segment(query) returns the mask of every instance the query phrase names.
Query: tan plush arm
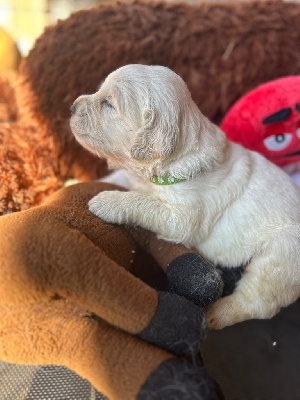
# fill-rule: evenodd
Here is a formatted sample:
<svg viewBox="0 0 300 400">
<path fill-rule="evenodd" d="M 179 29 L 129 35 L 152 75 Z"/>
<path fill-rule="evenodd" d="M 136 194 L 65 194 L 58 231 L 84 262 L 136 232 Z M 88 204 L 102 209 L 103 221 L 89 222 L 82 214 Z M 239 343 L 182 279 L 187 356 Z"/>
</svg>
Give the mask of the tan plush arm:
<svg viewBox="0 0 300 400">
<path fill-rule="evenodd" d="M 0 310 L 2 317 L 0 323 L 0 359 L 15 363 L 44 364 L 61 364 L 73 369 L 88 380 L 99 390 L 108 395 L 112 399 L 142 399 L 150 393 L 173 387 L 176 382 L 179 399 L 182 385 L 209 385 L 215 389 L 214 383 L 195 367 L 177 359 L 169 353 L 145 342 L 150 342 L 179 354 L 195 355 L 205 334 L 205 320 L 200 308 L 175 294 L 160 293 L 148 286 L 119 265 L 130 267 L 136 244 L 126 230 L 105 224 L 90 214 L 87 208 L 87 202 L 97 191 L 110 188 L 106 185 L 92 184 L 77 185 L 60 191 L 44 205 L 26 211 L 0 217 Z M 176 399 L 172 388 L 169 399 Z M 122 255 L 113 249 L 122 248 Z"/>
</svg>

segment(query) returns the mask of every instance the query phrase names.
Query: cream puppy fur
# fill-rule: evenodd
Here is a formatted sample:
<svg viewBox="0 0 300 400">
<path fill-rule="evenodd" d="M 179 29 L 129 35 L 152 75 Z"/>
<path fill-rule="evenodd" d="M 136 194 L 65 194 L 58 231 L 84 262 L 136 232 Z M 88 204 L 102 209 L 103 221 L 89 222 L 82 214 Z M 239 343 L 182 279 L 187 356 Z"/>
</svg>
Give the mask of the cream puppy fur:
<svg viewBox="0 0 300 400">
<path fill-rule="evenodd" d="M 194 248 L 213 264 L 233 268 L 247 263 L 246 272 L 231 295 L 220 299 L 206 309 L 209 327 L 219 329 L 250 318 L 271 318 L 282 308 L 295 301 L 300 296 L 300 190 L 285 173 L 258 154 L 228 141 L 222 131 L 201 114 L 182 79 L 168 68 L 158 66 L 128 65 L 111 73 L 96 93 L 79 97 L 72 107 L 71 128 L 76 138 L 84 147 L 101 157 L 105 157 L 112 166 L 128 169 L 131 178 L 132 192 L 109 191 L 100 193 L 89 202 L 90 211 L 107 222 L 121 224 L 136 224 L 159 234 L 162 238 Z M 151 182 L 152 177 L 162 178 L 167 177 L 186 180 L 170 185 L 158 185 Z"/>
</svg>

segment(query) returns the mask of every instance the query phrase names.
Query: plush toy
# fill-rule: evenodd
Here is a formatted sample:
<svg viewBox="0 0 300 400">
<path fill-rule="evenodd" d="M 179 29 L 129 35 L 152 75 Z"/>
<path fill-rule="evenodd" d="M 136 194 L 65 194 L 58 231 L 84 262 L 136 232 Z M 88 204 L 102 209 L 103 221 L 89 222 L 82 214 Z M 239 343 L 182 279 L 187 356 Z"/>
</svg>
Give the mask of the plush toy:
<svg viewBox="0 0 300 400">
<path fill-rule="evenodd" d="M 0 188 L 0 215 L 12 212 L 26 209 L 39 204 L 49 195 L 62 186 L 63 182 L 56 172 L 55 163 L 53 159 L 52 146 L 52 140 L 51 136 L 42 140 L 38 131 L 33 127 L 24 126 L 18 123 L 12 123 L 6 122 L 0 124 L 0 179 L 1 183 Z"/>
<path fill-rule="evenodd" d="M 47 136 L 42 136 L 40 131 L 37 127 L 23 125 L 18 119 L 18 111 L 15 96 L 15 89 L 17 77 L 16 73 L 12 71 L 8 71 L 0 73 L 0 183 L 0 215 L 22 210 L 40 204 L 45 198 L 63 185 L 63 181 L 59 175 L 59 161 L 55 155 L 53 145 L 53 138 L 51 135 Z"/>
<path fill-rule="evenodd" d="M 17 107 L 15 95 L 15 88 L 17 77 L 17 72 L 10 70 L 8 71 L 1 71 L 0 76 L 0 122 L 13 122 L 17 120 Z"/>
<path fill-rule="evenodd" d="M 114 190 L 115 186 L 102 183 L 84 183 L 63 189 L 48 199 L 45 205 L 0 217 L 0 286 L 1 290 L 0 359 L 8 362 L 28 364 L 52 364 L 65 365 L 87 379 L 99 390 L 108 395 L 110 400 L 119 399 L 194 399 L 216 400 L 223 398 L 217 384 L 206 373 L 202 363 L 192 364 L 179 356 L 189 356 L 196 360 L 200 345 L 205 335 L 206 325 L 204 315 L 200 308 L 187 300 L 173 293 L 159 292 L 144 283 L 129 272 L 141 257 L 141 249 L 125 228 L 106 224 L 91 214 L 87 206 L 88 200 L 101 190 Z M 139 243 L 156 258 L 164 268 L 177 264 L 186 264 L 185 258 L 193 257 L 193 264 L 202 270 L 202 258 L 181 246 L 158 240 L 151 232 L 131 230 Z M 209 302 L 215 299 L 203 300 Z"/>
<path fill-rule="evenodd" d="M 229 139 L 242 145 L 252 150 L 259 152 L 280 167 L 285 169 L 290 174 L 300 170 L 300 75 L 279 78 L 261 85 L 249 92 L 236 102 L 228 112 L 221 124 L 221 128 L 226 134 Z"/>
</svg>

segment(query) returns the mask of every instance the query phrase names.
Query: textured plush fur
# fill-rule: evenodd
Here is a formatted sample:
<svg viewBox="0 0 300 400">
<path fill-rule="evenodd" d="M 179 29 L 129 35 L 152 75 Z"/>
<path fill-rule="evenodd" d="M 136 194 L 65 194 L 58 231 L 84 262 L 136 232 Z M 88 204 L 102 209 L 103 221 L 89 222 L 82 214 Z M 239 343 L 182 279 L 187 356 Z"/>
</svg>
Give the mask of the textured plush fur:
<svg viewBox="0 0 300 400">
<path fill-rule="evenodd" d="M 18 119 L 18 111 L 15 97 L 16 73 L 9 71 L 0 73 L 0 183 L 0 215 L 22 210 L 38 205 L 48 196 L 62 186 L 63 182 L 59 175 L 59 161 L 54 153 L 53 137 L 49 135 L 44 136 L 38 126 L 28 126 L 21 123 Z"/>
<path fill-rule="evenodd" d="M 63 183 L 57 173 L 57 164 L 50 149 L 53 149 L 51 136 L 42 140 L 38 130 L 33 127 L 27 127 L 17 123 L 3 122 L 0 126 L 0 215 L 22 210 L 38 205 L 48 196 L 62 186 Z"/>
<path fill-rule="evenodd" d="M 48 199 L 46 203 L 38 207 L 0 217 L 0 313 L 0 360 L 12 363 L 41 365 L 48 364 L 65 365 L 90 381 L 94 387 L 113 400 L 123 400 L 159 398 L 160 390 L 174 388 L 164 399 L 180 398 L 182 391 L 188 394 L 190 385 L 209 388 L 209 399 L 224 399 L 217 395 L 217 386 L 205 373 L 203 367 L 185 366 L 186 373 L 182 374 L 182 368 L 174 355 L 157 346 L 173 348 L 179 344 L 178 338 L 187 330 L 186 337 L 196 328 L 194 335 L 198 344 L 203 336 L 202 325 L 198 326 L 198 307 L 174 294 L 167 293 L 162 296 L 155 290 L 127 271 L 140 263 L 145 267 L 155 264 L 153 259 L 148 260 L 137 243 L 124 228 L 107 224 L 91 214 L 87 206 L 87 201 L 102 189 L 113 189 L 112 185 L 96 183 L 83 183 L 62 189 Z M 162 265 L 171 261 L 172 257 L 188 251 L 182 247 L 160 241 L 151 233 L 139 231 L 138 238 L 156 257 Z M 167 360 L 171 361 L 172 374 L 164 374 L 160 371 L 154 372 Z M 146 383 L 153 374 L 161 379 L 155 387 Z M 179 299 L 178 305 L 187 304 L 187 309 L 179 308 L 181 317 L 175 319 L 179 313 L 174 300 Z M 192 392 L 186 399 L 203 399 L 201 392 L 195 397 Z M 165 308 L 168 315 L 173 314 L 171 318 L 161 315 L 160 311 Z M 138 393 L 143 386 L 143 396 Z"/>
<path fill-rule="evenodd" d="M 207 313 L 209 325 L 213 328 L 220 328 L 251 318 L 270 318 L 283 307 L 295 301 L 300 296 L 300 269 L 299 265 L 300 249 L 300 190 L 285 173 L 258 154 L 226 140 L 225 134 L 200 113 L 182 79 L 168 68 L 156 66 L 128 65 L 111 73 L 95 95 L 82 96 L 77 99 L 72 109 L 71 127 L 77 139 L 84 147 L 115 165 L 124 167 L 131 173 L 134 190 L 128 193 L 113 191 L 100 193 L 89 202 L 89 208 L 94 214 L 108 222 L 120 224 L 137 224 L 158 233 L 162 238 L 196 248 L 201 254 L 215 265 L 233 267 L 248 264 L 245 274 L 232 295 L 219 300 L 208 308 Z M 154 185 L 150 180 L 153 176 L 162 177 L 166 176 L 183 179 L 187 181 L 167 186 Z"/>
<path fill-rule="evenodd" d="M 8 122 L 16 121 L 17 117 L 17 107 L 15 95 L 15 87 L 17 78 L 17 74 L 13 71 L 1 71 L 0 76 L 0 122 L 5 122 L 10 121 Z"/>
<path fill-rule="evenodd" d="M 286 75 L 298 74 L 300 69 L 300 54 L 298 45 L 300 41 L 300 4 L 296 2 L 268 1 L 256 1 L 216 2 L 143 2 L 102 4 L 90 10 L 81 11 L 47 29 L 37 41 L 34 48 L 22 63 L 18 93 L 18 100 L 22 117 L 28 125 L 36 124 L 41 135 L 54 136 L 55 146 L 54 153 L 59 161 L 60 175 L 64 177 L 75 176 L 80 179 L 94 179 L 106 173 L 103 162 L 80 147 L 71 134 L 68 123 L 70 106 L 79 95 L 94 93 L 108 74 L 126 64 L 139 63 L 151 65 L 164 65 L 172 69 L 186 81 L 195 102 L 205 115 L 216 122 L 220 121 L 232 103 L 244 94 L 261 83 Z"/>
<path fill-rule="evenodd" d="M 117 227 L 113 228 L 99 220 L 91 219 L 86 204 L 89 198 L 100 190 L 102 185 L 98 183 L 89 183 L 69 187 L 59 191 L 42 206 L 0 217 L 0 281 L 1 295 L 0 308 L 2 317 L 0 323 L 0 360 L 13 363 L 42 365 L 47 364 L 65 365 L 90 381 L 94 386 L 112 399 L 133 399 L 151 372 L 171 355 L 125 332 L 136 333 L 145 327 L 152 316 L 157 304 L 157 293 L 126 271 L 132 264 L 138 251 L 137 245 L 127 232 Z M 92 311 L 104 320 L 96 319 Z M 126 378 L 121 379 L 125 371 Z"/>
</svg>

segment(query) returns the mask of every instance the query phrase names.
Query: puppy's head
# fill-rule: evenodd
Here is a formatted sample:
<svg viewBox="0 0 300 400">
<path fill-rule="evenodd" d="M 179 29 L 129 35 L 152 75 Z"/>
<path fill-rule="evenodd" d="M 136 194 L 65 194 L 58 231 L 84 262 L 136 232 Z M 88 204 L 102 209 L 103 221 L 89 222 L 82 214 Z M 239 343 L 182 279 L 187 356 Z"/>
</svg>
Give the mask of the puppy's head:
<svg viewBox="0 0 300 400">
<path fill-rule="evenodd" d="M 102 157 L 115 158 L 119 159 L 130 157 L 142 161 L 150 161 L 159 158 L 166 158 L 174 151 L 179 138 L 182 115 L 189 107 L 191 100 L 189 91 L 181 78 L 169 69 L 161 66 L 127 65 L 110 74 L 97 92 L 92 95 L 80 96 L 72 106 L 71 128 L 78 141 L 86 148 Z"/>
<path fill-rule="evenodd" d="M 154 162 L 168 159 L 178 148 L 183 149 L 189 141 L 194 147 L 195 132 L 199 134 L 207 130 L 206 120 L 195 105 L 184 81 L 175 73 L 169 69 L 161 66 L 127 65 L 110 74 L 95 94 L 91 95 L 80 96 L 74 103 L 72 107 L 71 128 L 77 140 L 86 148 L 101 157 L 107 158 L 111 162 L 127 167 L 134 164 L 149 165 Z"/>
</svg>

